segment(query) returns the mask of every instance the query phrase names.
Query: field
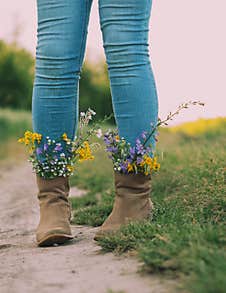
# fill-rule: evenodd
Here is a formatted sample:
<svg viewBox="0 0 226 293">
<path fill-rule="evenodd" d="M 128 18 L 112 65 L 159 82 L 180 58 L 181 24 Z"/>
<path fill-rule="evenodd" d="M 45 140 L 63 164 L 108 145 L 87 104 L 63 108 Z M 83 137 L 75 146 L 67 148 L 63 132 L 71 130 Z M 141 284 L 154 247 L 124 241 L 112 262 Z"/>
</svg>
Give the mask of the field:
<svg viewBox="0 0 226 293">
<path fill-rule="evenodd" d="M 216 128 L 208 127 L 196 134 L 194 128 L 199 128 L 199 123 L 203 124 L 203 120 L 190 124 L 193 130 L 191 135 L 183 125 L 179 128 L 161 129 L 158 148 L 159 160 L 161 164 L 161 171 L 153 175 L 152 182 L 152 193 L 151 197 L 155 205 L 154 218 L 152 222 L 145 221 L 141 224 L 131 224 L 123 229 L 116 235 L 102 239 L 99 243 L 105 251 L 113 251 L 117 253 L 123 253 L 129 251 L 134 251 L 144 264 L 143 269 L 151 273 L 162 274 L 172 277 L 180 277 L 184 286 L 189 292 L 198 293 L 202 292 L 209 293 L 224 292 L 226 284 L 225 277 L 226 270 L 225 237 L 225 180 L 224 176 L 225 170 L 225 133 L 226 119 L 221 119 L 217 122 L 213 120 L 211 125 L 216 124 Z M 78 175 L 73 178 L 73 183 L 90 191 L 85 197 L 72 201 L 75 210 L 74 223 L 96 226 L 100 225 L 111 211 L 114 196 L 111 164 L 103 151 L 96 155 L 95 162 L 85 163 L 79 167 Z"/>
<path fill-rule="evenodd" d="M 155 205 L 154 217 L 151 222 L 135 223 L 122 228 L 116 235 L 104 238 L 99 243 L 105 252 L 112 251 L 118 254 L 129 252 L 136 255 L 143 263 L 143 270 L 151 274 L 159 274 L 164 275 L 168 278 L 179 278 L 180 289 L 186 288 L 187 292 L 200 293 L 225 293 L 226 254 L 225 249 L 226 240 L 225 235 L 225 149 L 226 141 L 225 136 L 226 118 L 221 118 L 207 120 L 200 120 L 192 123 L 169 128 L 161 128 L 157 150 L 161 167 L 159 173 L 154 174 L 152 180 L 152 191 L 151 198 Z M 71 184 L 87 190 L 87 194 L 83 197 L 72 200 L 74 211 L 74 223 L 93 226 L 101 225 L 110 212 L 112 207 L 114 195 L 112 166 L 103 148 L 96 153 L 94 161 L 82 163 L 78 168 L 77 173 L 71 179 Z M 0 157 L 2 163 L 11 162 L 16 159 L 22 159 L 26 157 L 22 147 L 15 142 L 16 137 L 22 135 L 25 129 L 31 129 L 31 121 L 30 114 L 24 112 L 19 113 L 0 110 L 0 131 L 4 139 L 0 149 Z"/>
</svg>

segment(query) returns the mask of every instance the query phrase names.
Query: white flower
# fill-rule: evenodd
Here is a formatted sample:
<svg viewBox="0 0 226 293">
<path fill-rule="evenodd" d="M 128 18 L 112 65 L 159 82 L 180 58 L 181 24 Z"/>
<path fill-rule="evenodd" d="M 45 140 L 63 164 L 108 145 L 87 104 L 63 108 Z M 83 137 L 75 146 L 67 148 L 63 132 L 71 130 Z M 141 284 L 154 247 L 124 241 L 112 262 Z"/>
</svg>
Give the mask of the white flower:
<svg viewBox="0 0 226 293">
<path fill-rule="evenodd" d="M 81 117 L 84 117 L 85 115 L 84 111 L 83 113 L 82 111 L 80 114 Z"/>
<path fill-rule="evenodd" d="M 96 115 L 96 112 L 89 108 L 88 110 L 92 115 Z"/>
<path fill-rule="evenodd" d="M 99 129 L 97 130 L 96 131 L 96 135 L 99 139 L 102 135 L 102 131 L 103 130 Z"/>
</svg>

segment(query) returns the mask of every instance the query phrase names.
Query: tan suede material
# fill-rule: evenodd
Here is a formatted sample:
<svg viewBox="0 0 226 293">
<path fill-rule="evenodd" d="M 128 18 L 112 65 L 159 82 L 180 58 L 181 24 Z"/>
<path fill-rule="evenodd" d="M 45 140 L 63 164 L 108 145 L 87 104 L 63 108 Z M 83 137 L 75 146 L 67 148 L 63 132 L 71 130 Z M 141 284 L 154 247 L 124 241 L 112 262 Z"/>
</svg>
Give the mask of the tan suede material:
<svg viewBox="0 0 226 293">
<path fill-rule="evenodd" d="M 71 230 L 70 226 L 71 210 L 71 206 L 68 200 L 68 198 L 70 187 L 69 182 L 69 178 L 61 176 L 51 179 L 45 179 L 36 174 L 36 180 L 39 191 L 37 197 L 38 195 L 40 210 L 40 219 L 39 224 L 36 231 L 36 240 L 40 246 L 45 243 L 50 245 L 54 243 L 63 243 L 68 239 L 72 238 Z"/>
<path fill-rule="evenodd" d="M 151 218 L 152 214 L 153 204 L 150 198 L 150 194 L 151 188 L 150 183 L 151 179 L 151 175 L 135 174 L 122 174 L 118 172 L 114 172 L 115 186 L 115 198 L 113 208 L 111 213 L 99 229 L 94 238 L 96 241 L 99 237 L 108 232 L 113 232 L 119 229 L 121 225 L 126 224 L 130 221 L 137 221 L 149 218 Z"/>
</svg>

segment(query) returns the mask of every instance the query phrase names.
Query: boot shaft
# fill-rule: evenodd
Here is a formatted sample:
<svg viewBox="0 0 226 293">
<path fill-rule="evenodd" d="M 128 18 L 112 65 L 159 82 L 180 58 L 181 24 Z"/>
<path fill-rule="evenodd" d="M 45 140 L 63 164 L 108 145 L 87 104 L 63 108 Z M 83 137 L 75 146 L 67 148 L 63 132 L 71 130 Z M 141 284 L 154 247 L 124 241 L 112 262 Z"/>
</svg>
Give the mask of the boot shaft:
<svg viewBox="0 0 226 293">
<path fill-rule="evenodd" d="M 38 193 L 37 195 L 39 200 L 54 200 L 61 199 L 67 201 L 68 201 L 69 192 L 70 188 L 69 177 L 59 176 L 55 178 L 50 179 L 46 179 L 41 177 L 37 174 L 36 175 L 36 180 L 38 189 Z"/>
<path fill-rule="evenodd" d="M 115 171 L 114 173 L 115 191 L 115 195 L 116 197 L 120 197 L 125 199 L 129 198 L 130 199 L 134 198 L 135 199 L 137 198 L 142 199 L 149 198 L 151 189 L 151 175 L 135 174 L 134 173 L 128 174 L 123 174 Z"/>
</svg>

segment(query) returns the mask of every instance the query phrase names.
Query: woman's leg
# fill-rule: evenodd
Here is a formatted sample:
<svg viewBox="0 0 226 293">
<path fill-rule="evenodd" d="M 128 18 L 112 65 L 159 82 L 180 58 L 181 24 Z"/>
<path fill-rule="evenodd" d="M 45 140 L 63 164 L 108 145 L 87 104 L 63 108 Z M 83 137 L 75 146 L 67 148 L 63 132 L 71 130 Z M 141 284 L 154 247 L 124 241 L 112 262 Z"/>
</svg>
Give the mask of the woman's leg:
<svg viewBox="0 0 226 293">
<path fill-rule="evenodd" d="M 149 131 L 151 128 L 150 123 L 156 124 L 158 117 L 158 100 L 155 82 L 149 57 L 149 47 L 148 40 L 149 24 L 152 2 L 152 0 L 99 0 L 99 10 L 100 22 L 106 59 L 108 66 L 113 106 L 116 120 L 120 136 L 125 138 L 129 142 L 134 145 L 136 138 L 140 135 L 142 131 Z M 155 147 L 155 141 L 153 136 L 149 142 Z"/>
<path fill-rule="evenodd" d="M 37 39 L 35 76 L 32 100 L 32 113 L 33 131 L 40 133 L 44 137 L 48 136 L 52 139 L 58 139 L 65 131 L 69 138 L 73 139 L 76 131 L 78 115 L 78 106 L 79 84 L 80 74 L 83 61 L 87 34 L 87 30 L 92 0 L 37 0 L 38 16 L 38 30 Z M 57 243 L 63 243 L 72 238 L 70 226 L 70 205 L 68 199 L 70 186 L 68 177 L 59 176 L 49 179 L 42 178 L 37 174 L 36 178 L 38 189 L 38 196 L 40 208 L 40 220 L 36 232 L 36 239 L 39 246 L 47 246 Z"/>
<path fill-rule="evenodd" d="M 32 100 L 32 113 L 33 131 L 54 139 L 66 132 L 69 138 L 74 138 L 77 125 L 78 115 L 79 85 L 80 74 L 84 56 L 90 11 L 92 0 L 37 0 L 38 22 L 35 77 Z"/>
<path fill-rule="evenodd" d="M 99 5 L 100 23 L 103 36 L 103 42 L 108 66 L 113 106 L 120 137 L 124 137 L 133 146 L 143 131 L 150 131 L 152 127 L 151 124 L 156 125 L 158 117 L 158 98 L 154 79 L 149 58 L 148 45 L 149 22 L 152 0 L 99 0 Z M 143 174 L 121 174 L 114 171 L 115 191 L 115 198 L 112 211 L 99 230 L 93 239 L 97 240 L 106 233 L 118 230 L 121 226 L 131 220 L 141 220 L 149 218 L 152 216 L 153 205 L 150 199 L 150 177 Z M 152 145 L 152 151 L 155 147 L 155 140 L 153 135 L 149 141 Z"/>
</svg>

